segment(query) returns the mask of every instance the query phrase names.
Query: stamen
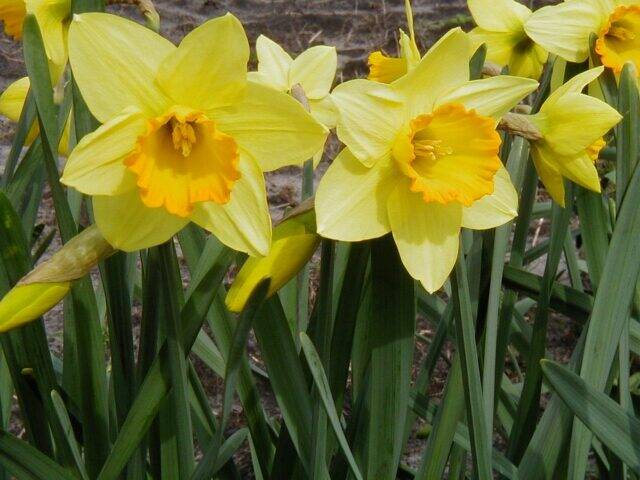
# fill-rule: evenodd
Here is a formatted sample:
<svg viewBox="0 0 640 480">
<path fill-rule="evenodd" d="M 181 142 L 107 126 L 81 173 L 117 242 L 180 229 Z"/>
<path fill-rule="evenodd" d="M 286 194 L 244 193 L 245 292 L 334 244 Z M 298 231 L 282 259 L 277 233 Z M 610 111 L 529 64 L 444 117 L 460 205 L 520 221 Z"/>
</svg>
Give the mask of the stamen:
<svg viewBox="0 0 640 480">
<path fill-rule="evenodd" d="M 448 146 L 442 146 L 442 140 L 437 140 L 426 139 L 414 141 L 414 152 L 416 156 L 423 156 L 432 161 L 444 156 L 453 154 L 453 149 Z"/>
<path fill-rule="evenodd" d="M 175 150 L 182 152 L 181 153 L 184 157 L 188 157 L 191 152 L 192 148 L 196 141 L 196 136 L 194 128 L 190 122 L 182 122 L 174 118 L 169 122 L 172 129 L 172 139 Z"/>
</svg>

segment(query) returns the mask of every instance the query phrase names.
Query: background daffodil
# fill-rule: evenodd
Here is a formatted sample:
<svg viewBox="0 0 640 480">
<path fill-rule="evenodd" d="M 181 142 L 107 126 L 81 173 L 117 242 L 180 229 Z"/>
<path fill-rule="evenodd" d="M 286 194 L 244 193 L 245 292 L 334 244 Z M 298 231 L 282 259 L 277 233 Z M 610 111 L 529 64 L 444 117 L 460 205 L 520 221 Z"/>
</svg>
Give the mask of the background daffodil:
<svg viewBox="0 0 640 480">
<path fill-rule="evenodd" d="M 368 60 L 369 72 L 368 79 L 383 83 L 391 83 L 404 75 L 415 67 L 420 62 L 421 56 L 416 41 L 414 28 L 413 15 L 410 0 L 405 0 L 405 10 L 409 32 L 408 36 L 401 28 L 399 32 L 400 38 L 399 43 L 400 57 L 390 57 L 385 55 L 380 51 L 376 51 L 370 54 Z"/>
<path fill-rule="evenodd" d="M 407 75 L 388 85 L 366 80 L 353 80 L 338 86 L 333 94 L 340 113 L 336 132 L 346 146 L 321 180 L 316 197 L 318 232 L 325 237 L 347 241 L 357 241 L 379 237 L 391 231 L 403 262 L 409 273 L 421 282 L 428 292 L 440 289 L 456 261 L 461 227 L 476 229 L 494 228 L 516 216 L 517 195 L 498 156 L 500 138 L 495 129 L 497 120 L 539 85 L 534 80 L 505 76 L 469 81 L 469 37 L 459 29 L 454 29 L 442 38 Z"/>
<path fill-rule="evenodd" d="M 620 73 L 625 62 L 630 61 L 636 65 L 636 71 L 640 66 L 640 12 L 640 2 L 625 0 L 570 0 L 559 4 L 542 8 L 535 12 L 525 23 L 525 31 L 534 41 L 549 51 L 571 62 L 583 62 L 588 59 L 590 44 L 590 36 L 595 33 L 598 37 L 596 44 L 596 52 L 600 57 L 603 65 Z"/>
<path fill-rule="evenodd" d="M 296 84 L 301 86 L 308 101 L 311 114 L 321 123 L 329 128 L 335 127 L 337 111 L 331 99 L 330 90 L 335 78 L 337 66 L 337 55 L 335 47 L 325 46 L 314 46 L 304 51 L 294 59 L 278 44 L 264 35 L 260 35 L 256 42 L 256 49 L 258 60 L 258 72 L 249 72 L 248 79 L 266 85 L 281 92 L 289 93 Z"/>
<path fill-rule="evenodd" d="M 471 38 L 479 45 L 483 43 L 487 45 L 487 59 L 501 66 L 508 66 L 510 75 L 519 76 L 536 79 L 540 77 L 548 56 L 547 52 L 529 38 L 524 29 L 524 24 L 532 13 L 530 9 L 514 0 L 468 0 L 468 6 L 475 21 L 478 26 L 470 32 Z"/>
<path fill-rule="evenodd" d="M 551 197 L 559 204 L 564 206 L 565 198 L 563 176 L 590 190 L 600 192 L 600 181 L 595 164 L 600 150 L 606 145 L 602 138 L 622 118 L 617 111 L 599 99 L 581 93 L 584 88 L 601 74 L 605 67 L 598 67 L 579 74 L 551 94 L 538 113 L 527 118 L 538 130 L 542 138 L 530 141 L 532 157 L 539 175 Z"/>
<path fill-rule="evenodd" d="M 30 82 L 28 77 L 23 77 L 10 84 L 0 96 L 0 115 L 4 116 L 13 122 L 18 122 L 30 87 Z M 70 116 L 66 124 L 58 146 L 58 151 L 60 155 L 67 156 L 68 152 L 71 116 Z M 39 127 L 36 122 L 30 130 L 25 142 L 28 146 L 34 141 L 39 132 Z"/>
<path fill-rule="evenodd" d="M 4 30 L 7 35 L 12 37 L 16 40 L 20 40 L 22 36 L 22 28 L 24 19 L 26 15 L 26 5 L 25 0 L 0 0 L 0 19 L 4 24 Z"/>
<path fill-rule="evenodd" d="M 68 27 L 71 17 L 71 0 L 0 0 L 0 19 L 4 24 L 5 33 L 17 40 L 22 39 L 22 27 L 24 19 L 27 13 L 34 14 L 40 27 L 47 55 L 52 64 L 62 67 L 66 62 L 67 56 L 66 51 Z"/>
<path fill-rule="evenodd" d="M 103 125 L 80 142 L 68 159 L 61 182 L 93 197 L 93 207 L 97 226 L 112 245 L 123 250 L 135 250 L 163 243 L 191 220 L 210 231 L 229 247 L 254 255 L 265 255 L 270 247 L 271 227 L 262 172 L 293 164 L 300 164 L 322 147 L 327 130 L 315 121 L 295 99 L 246 79 L 249 46 L 242 24 L 231 14 L 204 23 L 186 36 L 178 47 L 141 25 L 109 14 L 91 13 L 74 17 L 69 34 L 69 55 L 74 77 L 91 112 Z"/>
</svg>

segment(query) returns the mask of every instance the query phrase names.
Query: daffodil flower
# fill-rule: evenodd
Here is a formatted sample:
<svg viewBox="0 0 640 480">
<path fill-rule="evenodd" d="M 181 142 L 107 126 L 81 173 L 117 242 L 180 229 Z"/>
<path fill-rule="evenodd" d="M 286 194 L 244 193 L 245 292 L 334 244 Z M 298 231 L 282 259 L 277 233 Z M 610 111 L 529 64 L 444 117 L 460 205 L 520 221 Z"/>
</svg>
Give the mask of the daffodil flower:
<svg viewBox="0 0 640 480">
<path fill-rule="evenodd" d="M 51 63 L 61 68 L 66 64 L 67 56 L 67 38 L 68 28 L 71 16 L 71 0 L 0 0 L 0 19 L 4 24 L 5 33 L 17 40 L 22 39 L 22 27 L 24 19 L 27 13 L 34 14 L 38 22 L 44 42 L 47 55 Z"/>
<path fill-rule="evenodd" d="M 602 64 L 619 74 L 625 62 L 635 63 L 636 70 L 640 69 L 640 14 L 640 2 L 627 0 L 570 0 L 559 4 L 542 8 L 535 12 L 525 23 L 525 29 L 530 38 L 550 52 L 554 53 L 568 61 L 580 63 L 586 61 L 589 55 L 591 34 L 597 34 L 596 52 L 600 57 Z"/>
<path fill-rule="evenodd" d="M 61 182 L 92 197 L 95 220 L 104 237 L 115 247 L 127 252 L 163 243 L 191 221 L 211 232 L 228 246 L 251 255 L 265 255 L 270 247 L 271 227 L 262 172 L 293 164 L 301 164 L 321 147 L 326 137 L 326 129 L 312 118 L 295 99 L 246 79 L 249 48 L 244 29 L 238 20 L 230 14 L 207 22 L 189 33 L 177 47 L 154 32 L 129 20 L 103 13 L 88 13 L 74 17 L 69 34 L 69 57 L 75 80 L 91 112 L 104 125 L 82 139 L 68 159 Z"/>
<path fill-rule="evenodd" d="M 508 66 L 511 75 L 537 79 L 541 76 L 542 71 L 548 57 L 548 53 L 528 37 L 524 28 L 525 21 L 533 14 L 530 9 L 515 0 L 468 0 L 468 5 L 477 27 L 470 32 L 471 38 L 479 45 L 483 43 L 487 45 L 487 60 L 502 66 Z"/>
<path fill-rule="evenodd" d="M 385 55 L 380 51 L 376 51 L 370 54 L 368 60 L 369 72 L 368 79 L 382 83 L 390 83 L 398 79 L 417 66 L 420 61 L 421 57 L 415 38 L 413 15 L 410 0 L 405 0 L 405 10 L 409 31 L 409 36 L 401 28 L 399 32 L 400 37 L 399 41 L 400 51 L 400 57 L 390 57 Z"/>
<path fill-rule="evenodd" d="M 28 77 L 23 77 L 10 84 L 0 96 L 0 115 L 5 116 L 14 123 L 19 121 L 30 86 L 30 82 Z M 68 152 L 71 116 L 66 124 L 58 146 L 58 151 L 60 155 L 67 156 Z M 29 146 L 39 134 L 39 127 L 36 122 L 32 127 L 27 136 L 25 143 Z"/>
<path fill-rule="evenodd" d="M 551 94 L 537 114 L 527 118 L 537 129 L 542 137 L 538 140 L 530 141 L 532 157 L 540 178 L 551 196 L 557 203 L 564 206 L 565 201 L 563 176 L 589 190 L 600 192 L 600 182 L 595 163 L 601 149 L 606 145 L 602 139 L 605 134 L 620 121 L 621 117 L 617 111 L 601 100 L 581 93 L 583 89 L 602 73 L 605 67 L 598 67 L 577 75 Z"/>
<path fill-rule="evenodd" d="M 335 47 L 323 46 L 314 46 L 304 51 L 294 59 L 278 44 L 264 35 L 260 35 L 256 42 L 256 49 L 258 61 L 258 72 L 249 72 L 248 79 L 266 85 L 280 92 L 290 93 L 295 85 L 301 86 L 308 101 L 311 115 L 328 128 L 335 127 L 337 112 L 331 98 L 330 91 L 336 74 L 337 64 L 337 55 Z"/>
<path fill-rule="evenodd" d="M 272 249 L 266 257 L 251 257 L 244 264 L 237 275 L 227 294 L 225 302 L 230 311 L 241 313 L 254 290 L 263 279 L 270 278 L 268 296 L 273 295 L 298 273 L 312 257 L 320 242 L 320 238 L 316 232 L 315 213 L 313 209 L 299 213 L 294 212 L 274 228 Z"/>
<path fill-rule="evenodd" d="M 438 41 L 412 71 L 389 85 L 367 80 L 353 80 L 338 86 L 333 93 L 340 114 L 336 132 L 346 147 L 337 157 L 320 182 L 316 197 L 318 233 L 326 237 L 346 241 L 359 241 L 379 237 L 392 232 L 405 268 L 431 293 L 440 288 L 453 268 L 457 255 L 461 227 L 476 229 L 493 228 L 508 221 L 517 214 L 517 194 L 498 156 L 501 140 L 495 128 L 498 120 L 525 96 L 537 88 L 538 83 L 531 79 L 503 76 L 473 81 L 469 80 L 470 43 L 467 34 L 455 28 Z"/>
</svg>

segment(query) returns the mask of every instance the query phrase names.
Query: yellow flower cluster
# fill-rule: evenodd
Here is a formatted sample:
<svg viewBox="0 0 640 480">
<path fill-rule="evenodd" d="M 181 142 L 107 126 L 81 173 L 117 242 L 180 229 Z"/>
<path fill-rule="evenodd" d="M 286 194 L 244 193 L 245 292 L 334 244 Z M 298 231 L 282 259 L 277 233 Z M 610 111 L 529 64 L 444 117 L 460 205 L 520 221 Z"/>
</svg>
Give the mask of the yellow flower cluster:
<svg viewBox="0 0 640 480">
<path fill-rule="evenodd" d="M 192 221 L 230 247 L 253 256 L 240 273 L 227 301 L 233 310 L 241 310 L 250 290 L 264 277 L 277 278 L 270 291 L 276 291 L 304 265 L 317 246 L 319 236 L 353 243 L 392 233 L 406 270 L 431 293 L 445 283 L 458 255 L 460 229 L 491 229 L 510 221 L 517 213 L 518 195 L 499 156 L 502 140 L 498 127 L 502 118 L 535 90 L 550 52 L 574 63 L 587 59 L 590 34 L 598 34 L 596 50 L 603 64 L 618 73 L 626 61 L 640 62 L 636 38 L 640 31 L 640 3 L 611 0 L 571 0 L 533 12 L 514 0 L 467 0 L 477 26 L 469 33 L 452 28 L 423 55 L 419 52 L 409 0 L 406 5 L 409 34 L 400 33 L 398 58 L 376 51 L 369 56 L 369 78 L 350 80 L 332 89 L 338 61 L 335 47 L 313 46 L 294 58 L 266 35 L 257 38 L 258 71 L 248 73 L 249 43 L 240 21 L 230 14 L 208 21 L 188 34 L 178 46 L 135 22 L 102 12 L 70 16 L 70 0 L 0 0 L 0 17 L 8 34 L 20 39 L 22 17 L 32 12 L 39 22 L 55 80 L 68 63 L 86 104 L 101 126 L 78 143 L 68 156 L 61 182 L 92 198 L 94 220 L 102 236 L 115 248 L 127 251 L 147 248 L 166 241 Z M 581 91 L 601 74 L 604 66 L 583 72 L 552 93 L 536 114 L 524 117 L 538 135 L 530 140 L 533 161 L 548 191 L 558 203 L 564 203 L 564 177 L 596 192 L 601 186 L 594 161 L 608 131 L 621 119 L 617 111 Z M 292 218 L 272 231 L 263 173 L 318 157 L 333 127 L 344 146 L 320 182 L 313 211 Z M 480 44 L 487 45 L 487 60 L 507 69 L 509 74 L 471 80 L 469 60 Z M 0 97 L 0 112 L 17 121 L 29 86 L 27 80 L 19 80 Z M 305 94 L 297 99 L 296 88 Z"/>
</svg>

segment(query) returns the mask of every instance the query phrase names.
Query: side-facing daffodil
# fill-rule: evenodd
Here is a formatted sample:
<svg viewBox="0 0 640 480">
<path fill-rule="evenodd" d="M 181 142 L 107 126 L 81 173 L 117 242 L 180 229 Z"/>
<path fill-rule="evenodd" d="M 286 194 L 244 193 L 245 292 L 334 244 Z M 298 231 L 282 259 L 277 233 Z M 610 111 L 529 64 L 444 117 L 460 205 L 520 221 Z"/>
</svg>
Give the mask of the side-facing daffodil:
<svg viewBox="0 0 640 480">
<path fill-rule="evenodd" d="M 308 101 L 311 115 L 326 127 L 331 128 L 335 126 L 337 111 L 331 99 L 330 91 L 336 74 L 337 64 L 337 55 L 335 47 L 325 46 L 314 46 L 304 51 L 294 59 L 278 44 L 264 35 L 260 35 L 256 42 L 256 49 L 258 61 L 258 71 L 249 73 L 248 79 L 265 85 L 281 92 L 290 93 L 295 85 L 300 85 Z"/>
<path fill-rule="evenodd" d="M 268 296 L 273 295 L 298 273 L 312 257 L 320 242 L 320 238 L 316 231 L 315 214 L 312 201 L 307 201 L 306 205 L 301 205 L 287 215 L 285 219 L 274 227 L 272 249 L 266 257 L 250 257 L 244 264 L 237 275 L 227 294 L 225 302 L 230 311 L 241 313 L 254 290 L 263 279 L 270 278 Z"/>
<path fill-rule="evenodd" d="M 101 261 L 113 254 L 115 250 L 102 236 L 95 226 L 90 226 L 68 242 L 48 260 L 41 263 L 18 282 L 0 301 L 0 334 L 33 321 L 51 309 L 65 297 L 70 290 L 72 282 L 85 276 Z"/>
<path fill-rule="evenodd" d="M 563 206 L 565 202 L 564 177 L 592 191 L 600 192 L 600 182 L 595 162 L 601 149 L 606 145 L 602 137 L 621 120 L 621 116 L 617 111 L 601 100 L 581 93 L 583 89 L 602 73 L 605 67 L 598 67 L 579 74 L 554 91 L 545 102 L 539 112 L 523 119 L 534 126 L 537 138 L 530 139 L 531 153 L 537 171 L 548 192 L 557 203 Z"/>
<path fill-rule="evenodd" d="M 211 232 L 228 246 L 251 255 L 265 255 L 270 247 L 271 227 L 262 172 L 293 164 L 301 164 L 321 147 L 326 137 L 327 129 L 313 119 L 294 98 L 247 80 L 248 42 L 241 23 L 231 14 L 208 21 L 188 34 L 177 47 L 159 35 L 136 23 L 110 14 L 88 13 L 75 16 L 69 31 L 69 57 L 75 80 L 91 112 L 104 125 L 82 139 L 68 159 L 61 182 L 92 197 L 95 220 L 104 237 L 115 247 L 127 251 L 150 247 L 165 242 L 191 220 Z"/>
<path fill-rule="evenodd" d="M 404 75 L 419 64 L 421 56 L 416 43 L 412 10 L 410 0 L 405 0 L 405 11 L 407 18 L 409 32 L 408 36 L 401 28 L 399 32 L 400 37 L 399 41 L 400 57 L 392 57 L 384 55 L 381 51 L 376 51 L 370 54 L 368 60 L 369 72 L 368 79 L 383 83 L 391 83 Z"/>
<path fill-rule="evenodd" d="M 37 19 L 45 45 L 45 49 L 50 62 L 60 68 L 65 65 L 67 57 L 66 51 L 68 27 L 71 19 L 71 0 L 0 0 L 0 19 L 4 24 L 5 33 L 20 41 L 22 37 L 22 28 L 24 19 L 27 13 L 33 14 Z"/>
<path fill-rule="evenodd" d="M 544 7 L 536 11 L 525 23 L 525 29 L 530 38 L 547 50 L 571 62 L 584 62 L 589 56 L 591 34 L 597 34 L 596 52 L 600 57 L 602 64 L 620 74 L 625 62 L 634 62 L 637 72 L 640 67 L 640 1 L 626 0 L 569 0 L 557 5 Z"/>
<path fill-rule="evenodd" d="M 18 122 L 30 87 L 30 82 L 28 77 L 23 77 L 10 84 L 0 96 L 0 115 L 4 116 L 13 122 Z M 70 129 L 70 118 L 67 122 L 58 146 L 58 151 L 60 155 L 67 156 L 68 152 Z M 36 122 L 29 132 L 25 142 L 28 146 L 34 141 L 39 132 L 39 128 Z"/>
<path fill-rule="evenodd" d="M 468 0 L 468 7 L 477 25 L 470 33 L 471 37 L 478 45 L 484 43 L 487 47 L 487 60 L 502 66 L 508 66 L 510 75 L 539 79 L 549 54 L 529 38 L 524 29 L 525 22 L 532 14 L 531 10 L 515 0 Z"/>
<path fill-rule="evenodd" d="M 346 146 L 321 180 L 316 196 L 318 233 L 326 237 L 346 241 L 359 241 L 379 237 L 392 232 L 404 265 L 412 276 L 420 281 L 427 291 L 433 292 L 442 286 L 456 261 L 461 227 L 476 229 L 493 228 L 507 222 L 517 214 L 517 194 L 498 156 L 501 141 L 496 129 L 497 121 L 539 84 L 534 80 L 517 77 L 501 76 L 469 81 L 470 43 L 467 34 L 455 28 L 444 36 L 407 75 L 388 85 L 367 80 L 353 80 L 339 86 L 332 92 L 340 113 L 336 134 Z"/>
</svg>

